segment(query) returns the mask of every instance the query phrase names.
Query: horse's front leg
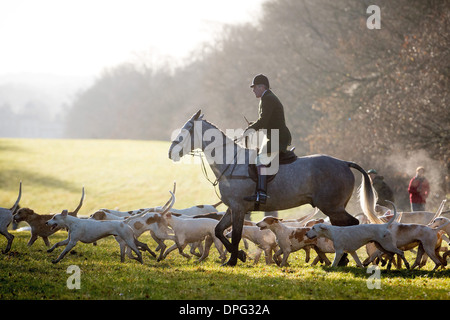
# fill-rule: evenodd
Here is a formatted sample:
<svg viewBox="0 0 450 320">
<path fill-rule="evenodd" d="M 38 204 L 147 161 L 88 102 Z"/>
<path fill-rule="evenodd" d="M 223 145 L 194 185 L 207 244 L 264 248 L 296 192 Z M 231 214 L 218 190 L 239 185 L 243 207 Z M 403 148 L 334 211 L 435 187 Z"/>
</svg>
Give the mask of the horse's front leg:
<svg viewBox="0 0 450 320">
<path fill-rule="evenodd" d="M 215 235 L 222 243 L 225 247 L 228 252 L 232 252 L 232 247 L 233 249 L 231 242 L 225 237 L 224 232 L 225 230 L 231 226 L 232 217 L 231 214 L 231 210 L 228 208 L 225 214 L 216 226 L 215 229 Z"/>
<path fill-rule="evenodd" d="M 245 215 L 246 212 L 242 210 L 236 210 L 232 211 L 232 244 L 234 248 L 234 251 L 239 259 L 243 262 L 247 261 L 246 260 L 246 255 L 245 251 L 241 250 L 239 250 L 239 246 L 242 236 L 243 227 L 244 223 Z"/>
<path fill-rule="evenodd" d="M 231 254 L 230 259 L 223 265 L 228 266 L 235 266 L 237 263 L 237 258 L 244 262 L 246 261 L 246 254 L 243 250 L 239 250 L 239 244 L 241 239 L 244 220 L 245 215 L 243 211 L 239 210 L 234 210 L 229 208 L 225 215 L 216 227 L 216 235 L 222 242 L 225 246 L 227 250 Z M 232 224 L 232 237 L 231 244 L 224 235 L 224 230 L 231 225 Z"/>
</svg>

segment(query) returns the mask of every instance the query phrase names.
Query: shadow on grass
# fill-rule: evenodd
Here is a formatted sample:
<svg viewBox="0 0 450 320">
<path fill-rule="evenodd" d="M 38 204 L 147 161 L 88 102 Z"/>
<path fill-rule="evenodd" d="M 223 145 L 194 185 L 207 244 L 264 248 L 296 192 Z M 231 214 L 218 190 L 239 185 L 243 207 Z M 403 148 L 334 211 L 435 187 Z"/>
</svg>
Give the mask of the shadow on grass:
<svg viewBox="0 0 450 320">
<path fill-rule="evenodd" d="M 0 180 L 1 182 L 0 189 L 7 190 L 15 190 L 18 186 L 19 182 L 22 181 L 24 191 L 27 185 L 32 185 L 45 187 L 45 188 L 66 190 L 72 192 L 79 192 L 80 186 L 75 186 L 73 183 L 55 178 L 50 176 L 44 175 L 34 172 L 23 170 L 14 169 L 12 170 L 4 170 L 0 171 Z"/>
<path fill-rule="evenodd" d="M 318 266 L 312 267 L 306 264 L 293 262 L 291 267 L 283 268 L 261 264 L 242 263 L 235 267 L 220 267 L 218 256 L 215 252 L 204 262 L 197 264 L 194 259 L 188 260 L 176 254 L 159 263 L 148 254 L 144 254 L 144 266 L 127 258 L 124 263 L 120 263 L 118 243 L 111 237 L 100 241 L 97 246 L 79 243 L 74 252 L 66 256 L 60 263 L 54 265 L 50 262 L 62 251 L 62 247 L 49 254 L 41 241 L 30 247 L 26 246 L 29 234 L 15 232 L 16 237 L 11 254 L 0 256 L 0 294 L 5 299 L 93 299 L 214 300 L 340 300 L 405 300 L 428 299 L 449 299 L 448 286 L 449 270 L 440 270 L 436 272 L 424 270 L 381 270 L 381 289 L 370 289 L 367 284 L 370 276 L 365 269 L 354 267 L 333 268 Z M 70 291 L 66 287 L 66 281 L 69 276 L 65 270 L 71 265 L 78 265 L 81 270 L 81 290 Z M 65 239 L 68 233 L 59 230 L 51 239 L 52 243 Z M 5 240 L 0 238 L 0 247 L 5 246 Z M 153 249 L 156 244 L 148 243 Z"/>
<path fill-rule="evenodd" d="M 246 263 L 233 268 L 227 267 L 211 267 L 211 264 L 194 264 L 187 268 L 171 261 L 167 261 L 159 264 L 149 263 L 150 269 L 165 276 L 167 287 L 163 289 L 165 297 L 171 296 L 175 299 L 183 299 L 183 295 L 192 299 L 223 299 L 264 300 L 268 299 L 285 300 L 314 300 L 318 299 L 371 300 L 448 299 L 448 289 L 440 282 L 450 277 L 450 270 L 440 270 L 435 272 L 426 270 L 392 270 L 380 269 L 381 286 L 379 290 L 370 286 L 372 273 L 367 273 L 367 269 L 355 267 L 342 267 L 338 268 L 322 267 L 299 266 L 284 268 L 263 265 L 253 266 Z M 168 280 L 173 279 L 183 280 L 181 282 Z"/>
<path fill-rule="evenodd" d="M 381 276 L 387 278 L 397 278 L 414 279 L 419 277 L 426 278 L 446 278 L 450 277 L 450 269 L 439 269 L 435 271 L 431 270 L 427 270 L 415 268 L 414 270 L 409 270 L 405 268 L 388 270 L 382 267 L 378 267 L 381 272 Z M 358 277 L 367 278 L 369 274 L 367 268 L 351 267 L 342 267 L 334 268 L 323 266 L 323 270 L 330 272 L 351 273 L 353 276 Z"/>
<path fill-rule="evenodd" d="M 13 152 L 26 152 L 26 149 L 13 144 L 10 142 L 0 140 L 0 152 L 6 152 L 4 151 Z"/>
<path fill-rule="evenodd" d="M 160 287 L 157 298 L 182 299 L 196 299 L 282 300 L 326 300 L 330 299 L 361 300 L 381 300 L 388 299 L 392 300 L 425 298 L 432 299 L 449 299 L 443 289 L 437 289 L 432 286 L 426 287 L 414 282 L 397 281 L 392 282 L 391 275 L 382 274 L 380 290 L 368 287 L 368 281 L 370 274 L 365 274 L 365 270 L 356 272 L 356 277 L 346 277 L 340 271 L 336 277 L 295 275 L 287 276 L 283 274 L 272 274 L 268 273 L 257 275 L 258 271 L 254 272 L 254 275 L 235 272 L 225 269 L 210 270 L 209 268 L 198 267 L 190 270 L 185 270 L 178 269 L 174 274 L 164 267 L 160 270 L 165 278 L 155 282 L 156 286 Z"/>
</svg>

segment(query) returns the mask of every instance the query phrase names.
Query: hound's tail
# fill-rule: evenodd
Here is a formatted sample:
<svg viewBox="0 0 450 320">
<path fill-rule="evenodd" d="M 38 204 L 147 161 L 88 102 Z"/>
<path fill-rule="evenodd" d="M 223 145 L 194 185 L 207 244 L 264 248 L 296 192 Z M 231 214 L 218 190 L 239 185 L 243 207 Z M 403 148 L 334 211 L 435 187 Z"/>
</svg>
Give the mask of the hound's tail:
<svg viewBox="0 0 450 320">
<path fill-rule="evenodd" d="M 445 227 L 449 224 L 450 224 L 450 220 L 447 221 L 443 224 L 442 225 L 435 228 L 433 229 L 437 230 L 440 230 Z"/>
<path fill-rule="evenodd" d="M 445 219 L 446 222 L 439 226 L 432 229 L 438 231 L 445 227 L 449 224 L 450 224 L 450 219 L 443 217 L 440 219 Z M 434 220 L 428 225 L 429 227 L 431 223 L 432 224 L 433 221 L 434 223 Z"/>
<path fill-rule="evenodd" d="M 20 181 L 19 190 L 19 194 L 17 199 L 15 203 L 11 209 L 10 210 L 12 213 L 13 215 L 17 209 L 18 208 L 21 197 L 22 191 L 22 181 Z"/>
<path fill-rule="evenodd" d="M 388 227 L 389 227 L 391 223 L 395 221 L 397 216 L 397 211 L 396 207 L 394 203 L 388 200 L 385 201 L 388 202 L 393 206 L 394 212 L 394 216 L 388 221 L 387 226 Z"/>
<path fill-rule="evenodd" d="M 356 169 L 362 173 L 363 177 L 361 185 L 359 189 L 359 194 L 360 204 L 362 209 L 364 213 L 371 223 L 382 224 L 385 223 L 380 220 L 376 214 L 375 209 L 377 197 L 376 193 L 371 183 L 370 178 L 364 169 L 357 164 L 352 162 L 348 162 L 349 167 Z"/>
<path fill-rule="evenodd" d="M 447 200 L 445 198 L 441 203 L 436 213 L 433 217 L 430 222 L 431 223 L 443 213 L 443 211 L 442 213 L 444 207 Z"/>
<path fill-rule="evenodd" d="M 76 217 L 77 217 L 77 215 L 83 204 L 84 199 L 85 195 L 84 185 L 82 188 L 82 194 L 78 207 L 73 211 L 72 215 Z"/>
</svg>

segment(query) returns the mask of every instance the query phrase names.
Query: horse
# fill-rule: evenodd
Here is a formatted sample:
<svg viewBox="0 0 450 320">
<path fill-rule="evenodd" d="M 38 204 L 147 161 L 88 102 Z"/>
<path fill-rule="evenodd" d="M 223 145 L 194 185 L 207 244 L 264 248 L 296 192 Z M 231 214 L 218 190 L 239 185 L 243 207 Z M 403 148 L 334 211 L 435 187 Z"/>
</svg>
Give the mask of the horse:
<svg viewBox="0 0 450 320">
<path fill-rule="evenodd" d="M 363 177 L 359 192 L 360 204 L 365 215 L 372 217 L 376 216 L 375 210 L 376 196 L 369 177 L 365 170 L 356 163 L 342 160 L 326 155 L 311 155 L 298 158 L 290 164 L 280 165 L 274 178 L 268 185 L 268 198 L 266 203 L 260 205 L 260 211 L 271 211 L 282 210 L 296 207 L 306 204 L 319 208 L 328 217 L 333 225 L 342 226 L 355 225 L 359 223 L 357 219 L 348 213 L 345 208 L 353 193 L 355 182 L 355 178 L 350 168 L 354 168 L 362 173 Z M 193 153 L 195 149 L 201 149 L 217 180 L 213 184 L 218 186 L 222 201 L 228 208 L 225 214 L 215 228 L 215 234 L 222 242 L 231 255 L 225 266 L 236 266 L 238 258 L 245 263 L 246 257 L 245 251 L 239 249 L 245 214 L 254 209 L 254 203 L 246 201 L 242 198 L 254 192 L 255 182 L 249 178 L 248 169 L 253 149 L 244 148 L 226 135 L 213 124 L 204 119 L 200 109 L 184 125 L 181 130 L 172 141 L 169 150 L 169 158 L 175 162 L 180 161 L 182 156 Z M 224 230 L 232 226 L 232 232 L 231 243 L 224 235 Z"/>
</svg>

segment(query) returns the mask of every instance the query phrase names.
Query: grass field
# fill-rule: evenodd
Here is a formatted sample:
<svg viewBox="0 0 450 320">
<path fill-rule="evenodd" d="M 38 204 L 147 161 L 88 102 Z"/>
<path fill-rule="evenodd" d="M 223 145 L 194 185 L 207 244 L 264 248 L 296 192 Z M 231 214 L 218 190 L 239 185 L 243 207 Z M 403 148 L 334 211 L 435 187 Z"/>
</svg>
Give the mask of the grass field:
<svg viewBox="0 0 450 320">
<path fill-rule="evenodd" d="M 32 247 L 27 247 L 29 232 L 13 232 L 15 239 L 10 253 L 0 256 L 0 299 L 125 299 L 192 299 L 197 300 L 214 299 L 269 300 L 316 299 L 372 299 L 376 300 L 395 299 L 450 299 L 450 269 L 435 272 L 431 271 L 434 265 L 431 261 L 421 270 L 381 270 L 381 289 L 368 289 L 371 274 L 365 269 L 356 268 L 352 258 L 348 267 L 336 269 L 305 264 L 303 251 L 290 255 L 290 267 L 281 268 L 260 263 L 254 266 L 250 260 L 233 268 L 220 267 L 217 251 L 212 249 L 210 258 L 198 265 L 194 258 L 188 261 L 176 252 L 172 252 L 165 261 L 159 262 L 145 253 L 143 266 L 132 259 L 120 264 L 118 245 L 112 238 L 101 240 L 98 246 L 80 243 L 57 265 L 50 263 L 61 251 L 62 247 L 49 254 L 40 238 Z M 86 187 L 86 200 L 79 214 L 87 215 L 102 207 L 127 210 L 163 204 L 169 197 L 168 191 L 172 188 L 173 181 L 177 180 L 177 201 L 175 207 L 181 208 L 197 204 L 210 204 L 219 201 L 213 189 L 203 176 L 199 165 L 185 165 L 173 164 L 167 157 L 168 143 L 140 141 L 0 139 L 0 206 L 10 207 L 16 200 L 19 180 L 23 181 L 22 207 L 30 207 L 40 213 L 59 212 L 63 209 L 74 209 L 79 202 L 82 186 Z M 70 265 L 77 265 L 81 271 L 81 289 L 71 291 L 67 286 L 68 275 L 67 270 Z M 50 238 L 52 244 L 66 238 L 67 232 L 60 231 Z M 144 240 L 153 250 L 157 246 L 149 236 L 144 236 L 139 239 Z M 4 248 L 6 244 L 4 237 L 0 237 L 0 248 Z M 301 211 L 290 211 L 281 215 L 297 214 Z M 411 261 L 415 257 L 409 252 L 406 257 Z M 365 257 L 364 250 L 360 250 L 361 259 Z"/>
<path fill-rule="evenodd" d="M 127 210 L 162 205 L 170 198 L 169 190 L 172 190 L 173 182 L 177 181 L 176 206 L 180 208 L 200 204 L 213 204 L 219 201 L 211 185 L 204 179 L 199 164 L 187 165 L 177 164 L 168 159 L 169 143 L 152 141 L 106 140 L 39 140 L 17 139 L 0 139 L 0 204 L 4 206 L 12 205 L 17 197 L 19 180 L 23 181 L 23 194 L 20 206 L 29 207 L 40 213 L 59 212 L 64 209 L 74 209 L 79 203 L 82 186 L 86 191 L 86 198 L 79 215 L 88 215 L 100 208 L 105 208 Z"/>
<path fill-rule="evenodd" d="M 197 300 L 224 299 L 254 300 L 315 299 L 382 299 L 450 299 L 449 286 L 450 270 L 431 272 L 432 264 L 428 263 L 425 270 L 395 270 L 389 271 L 381 270 L 381 289 L 369 289 L 367 284 L 371 275 L 365 269 L 357 268 L 353 261 L 346 267 L 334 270 L 328 267 L 312 266 L 304 262 L 304 251 L 290 255 L 290 266 L 285 268 L 263 264 L 253 265 L 250 260 L 233 268 L 221 267 L 217 252 L 212 248 L 210 257 L 201 264 L 195 263 L 196 257 L 188 260 L 174 251 L 163 262 L 158 262 L 146 252 L 144 256 L 144 265 L 130 259 L 120 264 L 118 245 L 113 238 L 101 240 L 97 246 L 79 243 L 61 262 L 55 265 L 50 262 L 60 254 L 62 247 L 48 254 L 45 246 L 40 239 L 29 249 L 26 245 L 30 234 L 23 232 L 14 232 L 16 237 L 11 253 L 1 256 L 0 265 L 0 299 L 166 299 L 170 300 L 189 299 Z M 67 286 L 67 281 L 72 274 L 66 271 L 71 264 L 80 267 L 80 290 L 70 290 Z M 65 239 L 67 233 L 60 231 L 52 237 L 52 243 Z M 139 239 L 146 241 L 153 249 L 157 246 L 150 237 L 144 236 Z M 414 257 L 408 254 L 410 260 Z"/>
</svg>

